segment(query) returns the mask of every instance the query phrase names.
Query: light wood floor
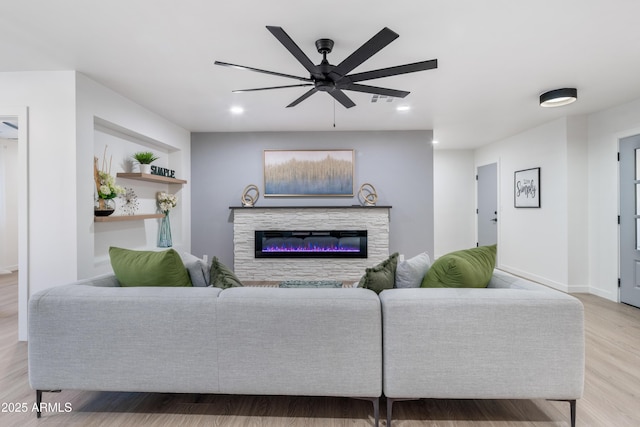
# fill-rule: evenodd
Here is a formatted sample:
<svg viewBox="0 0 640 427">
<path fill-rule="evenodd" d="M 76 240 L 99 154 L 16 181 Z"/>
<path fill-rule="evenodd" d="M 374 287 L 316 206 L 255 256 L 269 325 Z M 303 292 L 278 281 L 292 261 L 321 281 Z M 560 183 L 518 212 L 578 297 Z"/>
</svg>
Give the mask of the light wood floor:
<svg viewBox="0 0 640 427">
<path fill-rule="evenodd" d="M 66 404 L 70 405 L 71 412 L 45 413 L 39 421 L 32 411 L 36 393 L 28 386 L 27 357 L 27 343 L 17 341 L 17 278 L 15 274 L 10 276 L 0 276 L 0 413 L 0 426 L 97 426 L 101 427 L 118 426 L 219 426 L 240 427 L 263 426 L 268 427 L 347 426 L 356 427 L 373 425 L 371 403 L 345 398 L 328 398 L 132 393 L 93 392 L 65 390 L 57 394 L 45 393 L 44 400 L 64 410 Z M 578 426 L 613 427 L 640 426 L 640 309 L 610 302 L 592 295 L 578 294 L 586 309 L 586 337 L 587 351 L 585 395 L 577 404 Z M 395 403 L 394 408 L 394 427 L 490 426 L 494 427 L 539 426 L 569 426 L 569 407 L 567 403 L 541 400 L 421 400 Z M 27 404 L 27 413 L 3 412 L 16 409 L 11 404 Z M 385 409 L 382 401 L 381 427 L 385 425 Z"/>
</svg>

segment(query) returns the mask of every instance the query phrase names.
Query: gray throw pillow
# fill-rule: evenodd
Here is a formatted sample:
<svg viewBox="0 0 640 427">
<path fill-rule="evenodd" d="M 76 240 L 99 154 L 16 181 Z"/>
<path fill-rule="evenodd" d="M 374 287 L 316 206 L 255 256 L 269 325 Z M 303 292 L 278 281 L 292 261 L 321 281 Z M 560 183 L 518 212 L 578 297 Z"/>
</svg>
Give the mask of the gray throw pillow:
<svg viewBox="0 0 640 427">
<path fill-rule="evenodd" d="M 395 288 L 419 288 L 423 279 L 427 273 L 431 264 L 430 256 L 425 252 L 410 259 L 398 262 L 396 273 Z"/>
<path fill-rule="evenodd" d="M 193 287 L 205 287 L 209 286 L 210 272 L 209 274 L 210 266 L 203 260 L 187 252 L 182 252 L 181 257 L 190 277 Z"/>
</svg>

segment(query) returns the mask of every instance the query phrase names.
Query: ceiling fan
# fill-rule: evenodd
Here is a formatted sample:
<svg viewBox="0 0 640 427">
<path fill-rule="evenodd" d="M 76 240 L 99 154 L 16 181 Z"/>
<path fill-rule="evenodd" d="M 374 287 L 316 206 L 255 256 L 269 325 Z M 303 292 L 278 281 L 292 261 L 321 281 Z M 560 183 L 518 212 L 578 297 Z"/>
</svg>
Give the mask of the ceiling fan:
<svg viewBox="0 0 640 427">
<path fill-rule="evenodd" d="M 352 74 L 349 73 L 400 36 L 396 33 L 385 27 L 338 65 L 333 65 L 328 62 L 327 55 L 333 50 L 334 40 L 322 38 L 314 43 L 323 60 L 316 66 L 282 28 L 275 26 L 266 27 L 301 64 L 310 73 L 310 77 L 302 77 L 223 62 L 215 61 L 216 65 L 225 66 L 272 75 L 295 79 L 306 83 L 301 84 L 238 90 L 233 93 L 278 89 L 296 87 L 312 87 L 286 107 L 294 107 L 318 91 L 326 92 L 346 108 L 350 108 L 356 105 L 343 91 L 347 90 L 403 98 L 411 92 L 359 84 L 357 82 L 438 68 L 436 59 Z"/>
</svg>

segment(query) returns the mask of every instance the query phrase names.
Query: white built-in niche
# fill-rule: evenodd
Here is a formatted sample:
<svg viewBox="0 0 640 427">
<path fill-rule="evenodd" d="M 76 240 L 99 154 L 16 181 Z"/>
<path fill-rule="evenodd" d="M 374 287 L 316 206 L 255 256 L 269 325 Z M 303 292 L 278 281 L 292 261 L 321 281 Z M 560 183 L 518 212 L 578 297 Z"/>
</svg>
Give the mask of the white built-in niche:
<svg viewBox="0 0 640 427">
<path fill-rule="evenodd" d="M 94 125 L 94 156 L 98 157 L 99 167 L 110 164 L 110 174 L 116 178 L 116 184 L 133 191 L 136 197 L 137 209 L 133 210 L 133 203 L 127 204 L 125 198 L 116 197 L 116 211 L 109 217 L 94 217 L 93 232 L 95 269 L 97 273 L 110 271 L 108 251 L 111 246 L 142 250 L 157 250 L 158 230 L 162 216 L 157 207 L 156 197 L 158 192 L 162 191 L 176 194 L 178 198 L 178 205 L 170 211 L 171 228 L 174 247 L 180 249 L 183 238 L 181 228 L 183 205 L 181 198 L 181 190 L 187 182 L 179 177 L 180 170 L 176 170 L 176 179 L 160 176 L 140 174 L 135 161 L 131 156 L 137 151 L 151 151 L 159 157 L 152 165 L 174 170 L 172 165 L 181 164 L 182 153 L 176 148 L 96 118 Z"/>
</svg>

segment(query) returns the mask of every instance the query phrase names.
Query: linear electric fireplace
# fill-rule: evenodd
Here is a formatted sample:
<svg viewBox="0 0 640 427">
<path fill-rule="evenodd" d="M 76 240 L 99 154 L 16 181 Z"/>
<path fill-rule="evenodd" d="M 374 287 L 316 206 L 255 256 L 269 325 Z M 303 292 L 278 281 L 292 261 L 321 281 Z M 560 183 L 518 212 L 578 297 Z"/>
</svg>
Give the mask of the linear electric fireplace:
<svg viewBox="0 0 640 427">
<path fill-rule="evenodd" d="M 367 230 L 335 230 L 329 231 L 281 230 L 277 231 L 265 230 L 255 230 L 255 258 L 367 258 Z"/>
</svg>

